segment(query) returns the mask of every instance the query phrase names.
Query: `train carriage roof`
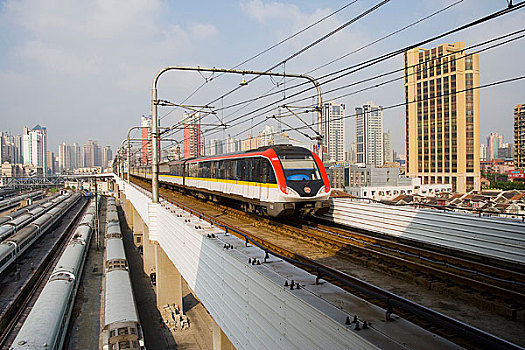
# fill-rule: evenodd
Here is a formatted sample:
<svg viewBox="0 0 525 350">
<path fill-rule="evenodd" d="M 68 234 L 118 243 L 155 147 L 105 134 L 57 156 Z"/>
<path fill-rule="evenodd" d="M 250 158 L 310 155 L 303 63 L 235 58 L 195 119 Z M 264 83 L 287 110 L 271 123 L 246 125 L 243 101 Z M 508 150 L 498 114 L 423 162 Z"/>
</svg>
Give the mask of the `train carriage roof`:
<svg viewBox="0 0 525 350">
<path fill-rule="evenodd" d="M 174 161 L 164 162 L 161 164 L 179 164 L 187 162 L 203 161 L 208 160 L 219 160 L 225 158 L 231 158 L 229 157 L 238 158 L 235 156 L 251 156 L 262 155 L 266 151 L 270 149 L 274 150 L 277 155 L 286 153 L 310 154 L 313 152 L 304 147 L 289 145 L 287 145 L 275 145 L 259 147 L 259 148 L 246 151 L 229 153 L 221 154 L 221 155 L 197 157 L 182 159 Z"/>
</svg>

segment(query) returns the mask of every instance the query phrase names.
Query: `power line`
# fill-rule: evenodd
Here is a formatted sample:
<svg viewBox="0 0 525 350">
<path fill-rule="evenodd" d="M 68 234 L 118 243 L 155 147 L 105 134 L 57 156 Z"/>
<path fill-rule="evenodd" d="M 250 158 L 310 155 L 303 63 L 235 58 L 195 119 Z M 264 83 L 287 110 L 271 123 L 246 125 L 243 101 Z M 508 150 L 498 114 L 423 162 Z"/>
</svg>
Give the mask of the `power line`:
<svg viewBox="0 0 525 350">
<path fill-rule="evenodd" d="M 329 83 L 356 72 L 392 58 L 413 48 L 419 47 L 448 35 L 452 34 L 501 16 L 521 8 L 525 5 L 525 1 L 510 8 L 504 9 L 474 21 L 451 30 L 416 43 L 380 56 L 376 58 L 368 60 L 344 69 L 346 72 L 340 75 L 320 83 L 322 85 Z M 251 115 L 252 114 L 272 106 L 276 103 L 281 103 L 285 101 L 282 98 L 269 104 L 267 104 L 252 111 L 244 114 L 235 118 L 236 121 Z M 289 95 L 288 95 L 286 99 L 290 99 L 310 90 L 308 89 L 304 89 Z M 301 83 L 288 88 L 288 90 L 302 86 L 305 83 Z M 325 77 L 333 75 L 336 72 L 323 76 Z M 228 123 L 232 121 L 232 120 L 225 122 Z"/>
<path fill-rule="evenodd" d="M 336 77 L 321 83 L 324 84 L 334 81 L 342 77 L 373 65 L 391 58 L 411 48 L 417 47 L 451 34 L 493 19 L 518 9 L 524 6 L 525 2 L 522 2 L 509 9 L 501 10 L 489 15 L 454 29 L 409 46 L 383 55 L 377 58 L 363 62 L 357 65 L 350 67 L 344 70 L 356 68 L 354 71 L 347 72 L 343 75 Z M 236 122 L 243 118 L 271 106 L 277 102 L 281 102 L 282 99 L 271 104 L 255 109 L 255 110 L 235 118 Z M 308 89 L 288 96 L 286 99 L 296 96 L 310 89 Z M 302 85 L 302 84 L 297 85 L 286 89 L 289 90 Z M 337 72 L 329 74 L 331 75 L 337 73 Z M 259 122 L 256 126 L 261 124 Z"/>
<path fill-rule="evenodd" d="M 327 93 L 338 91 L 348 87 L 352 86 L 397 72 L 404 71 L 405 67 L 401 69 L 395 70 L 385 73 L 379 75 L 371 78 L 362 80 L 358 82 L 341 87 L 335 88 Z M 397 80 L 403 79 L 405 75 L 399 77 L 356 91 L 336 97 L 337 98 L 345 97 L 354 94 L 382 86 Z M 465 49 L 465 50 L 480 46 L 518 34 L 523 33 L 525 29 L 522 29 L 499 37 L 487 40 L 484 42 L 473 45 Z M 513 41 L 521 39 L 525 37 L 525 33 L 517 37 L 512 38 L 500 43 L 498 43 L 469 54 L 472 54 L 481 52 L 498 47 Z M 298 100 L 293 101 L 290 103 L 295 103 L 310 98 L 311 96 Z M 255 118 L 265 115 L 267 111 L 264 112 L 252 117 Z M 417 66 L 417 64 L 406 67 L 408 68 L 412 68 Z M 265 122 L 265 120 L 263 120 L 259 123 L 255 125 L 257 126 Z M 243 133 L 247 131 L 247 129 L 235 135 L 236 136 Z M 246 120 L 242 121 L 237 124 L 239 125 L 248 121 Z M 459 57 L 454 59 L 454 62 L 463 58 Z M 416 74 L 415 72 L 407 74 L 407 76 Z M 448 54 L 442 57 L 446 57 L 454 53 Z M 309 125 L 315 125 L 314 123 Z"/>
<path fill-rule="evenodd" d="M 256 54 L 229 69 L 235 69 L 255 59 L 277 47 L 290 40 L 305 32 L 315 26 L 319 24 L 357 2 L 359 0 L 353 0 L 335 11 L 325 16 L 313 23 L 284 39 Z M 214 79 L 216 79 L 225 74 L 226 73 L 220 73 L 217 77 L 206 80 L 195 90 L 191 94 L 185 98 L 181 104 L 183 104 L 198 92 L 205 84 Z M 177 108 L 175 108 L 163 116 L 159 119 L 161 120 Z"/>
<path fill-rule="evenodd" d="M 474 87 L 467 88 L 462 90 L 447 93 L 443 93 L 439 95 L 435 95 L 434 97 L 430 97 L 419 99 L 415 99 L 411 101 L 407 101 L 400 103 L 394 104 L 389 106 L 383 107 L 383 110 L 393 109 L 408 105 L 413 103 L 422 102 L 437 98 L 445 97 L 462 93 L 469 91 L 478 90 L 503 84 L 517 81 L 525 79 L 525 75 L 507 79 L 506 79 L 485 84 Z M 333 122 L 334 121 L 342 120 L 358 116 L 356 114 L 347 115 L 347 116 L 332 118 Z M 296 129 L 303 129 L 308 126 L 293 128 Z M 289 131 L 293 130 L 293 129 L 289 129 L 284 131 Z M 315 125 L 315 123 L 309 125 Z"/>
<path fill-rule="evenodd" d="M 362 18 L 375 11 L 390 1 L 391 0 L 383 0 L 383 1 L 368 9 L 363 12 L 332 31 L 324 35 L 320 38 L 309 44 L 268 69 L 264 72 L 268 72 L 284 63 L 289 61 L 295 58 L 328 38 Z M 206 104 L 210 105 L 219 100 L 239 90 L 243 86 L 239 86 L 229 91 Z M 261 76 L 257 74 L 254 78 L 250 79 L 247 83 L 252 82 Z"/>
</svg>

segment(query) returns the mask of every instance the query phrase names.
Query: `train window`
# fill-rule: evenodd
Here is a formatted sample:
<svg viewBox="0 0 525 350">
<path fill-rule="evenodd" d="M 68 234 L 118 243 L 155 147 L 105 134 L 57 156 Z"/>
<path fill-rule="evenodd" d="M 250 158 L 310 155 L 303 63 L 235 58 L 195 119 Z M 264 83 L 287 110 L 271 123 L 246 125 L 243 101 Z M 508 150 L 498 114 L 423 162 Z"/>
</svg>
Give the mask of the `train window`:
<svg viewBox="0 0 525 350">
<path fill-rule="evenodd" d="M 129 341 L 119 341 L 118 346 L 119 344 L 119 349 L 131 349 L 131 346 Z"/>
<path fill-rule="evenodd" d="M 217 168 L 217 162 L 215 161 L 210 161 L 209 164 L 210 164 L 210 168 L 209 175 L 208 177 L 212 178 L 216 178 Z"/>
<path fill-rule="evenodd" d="M 262 182 L 261 173 L 261 158 L 252 158 L 252 181 L 257 182 Z"/>
<path fill-rule="evenodd" d="M 293 181 L 316 180 L 320 180 L 321 176 L 318 168 L 316 163 L 311 155 L 281 155 L 280 158 L 284 171 L 286 180 Z"/>
<path fill-rule="evenodd" d="M 114 337 L 116 335 L 116 331 L 115 330 L 111 330 L 110 333 L 110 337 Z"/>
<path fill-rule="evenodd" d="M 233 179 L 232 165 L 232 161 L 230 160 L 224 160 L 222 165 L 224 168 L 224 179 L 228 179 L 229 180 Z"/>
<path fill-rule="evenodd" d="M 222 179 L 223 177 L 223 172 L 224 170 L 222 166 L 223 161 L 217 161 L 215 162 L 217 167 L 216 171 L 216 175 L 213 177 L 217 179 Z"/>
<path fill-rule="evenodd" d="M 252 163 L 251 159 L 244 159 L 244 175 L 243 180 L 246 181 L 251 181 L 252 179 Z"/>
<path fill-rule="evenodd" d="M 134 328 L 130 328 L 130 334 L 136 334 L 136 329 Z"/>
<path fill-rule="evenodd" d="M 126 327 L 121 327 L 123 328 L 118 328 L 118 335 L 124 335 L 128 334 L 128 328 Z"/>
<path fill-rule="evenodd" d="M 276 183 L 274 172 L 272 167 L 270 161 L 262 157 L 261 162 L 261 170 L 262 178 L 264 183 Z"/>
<path fill-rule="evenodd" d="M 245 164 L 244 159 L 240 159 L 236 160 L 236 173 L 235 180 L 239 180 L 239 181 L 244 179 L 244 170 Z"/>
</svg>

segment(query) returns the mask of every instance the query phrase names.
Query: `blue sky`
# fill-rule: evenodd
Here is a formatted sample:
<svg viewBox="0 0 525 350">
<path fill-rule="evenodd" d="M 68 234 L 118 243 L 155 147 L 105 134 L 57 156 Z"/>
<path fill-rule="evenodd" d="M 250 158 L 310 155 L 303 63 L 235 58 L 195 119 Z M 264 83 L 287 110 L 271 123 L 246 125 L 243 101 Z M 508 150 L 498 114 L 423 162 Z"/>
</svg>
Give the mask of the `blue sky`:
<svg viewBox="0 0 525 350">
<path fill-rule="evenodd" d="M 131 126 L 138 125 L 142 114 L 150 114 L 151 81 L 159 69 L 168 65 L 180 65 L 230 68 L 348 3 L 344 1 L 191 1 L 49 1 L 5 0 L 0 3 L 0 129 L 19 134 L 24 126 L 45 125 L 49 134 L 49 149 L 56 152 L 59 142 L 85 142 L 90 138 L 98 139 L 100 144 L 118 147 Z M 393 0 L 376 11 L 287 63 L 286 73 L 304 73 L 457 1 L 413 1 Z M 312 74 L 318 76 L 352 65 L 427 38 L 506 7 L 506 0 L 464 0 L 441 14 L 418 25 Z M 504 134 L 506 142 L 512 141 L 512 109 L 515 104 L 525 103 L 525 83 L 521 81 L 481 91 L 481 141 L 492 131 Z M 241 67 L 250 70 L 265 70 L 379 2 L 361 0 L 295 38 Z M 523 75 L 525 47 L 523 39 L 480 55 L 480 80 L 482 84 Z M 525 27 L 525 12 L 520 10 L 514 13 L 443 39 L 426 47 L 434 46 L 446 42 L 465 41 L 467 46 Z M 204 81 L 197 73 L 167 73 L 159 82 L 159 97 L 179 104 Z M 347 105 L 347 114 L 353 114 L 356 107 L 368 101 L 387 106 L 404 101 L 402 82 L 398 82 L 341 99 Z M 239 85 L 239 76 L 223 76 L 204 85 L 187 103 L 203 105 Z M 220 117 L 231 121 L 231 127 L 216 134 L 208 134 L 207 138 L 220 138 L 237 133 L 266 118 L 262 115 L 238 127 L 238 116 L 256 108 L 256 103 L 236 113 L 231 108 L 204 121 L 212 124 Z M 270 79 L 262 78 L 213 105 L 219 107 L 257 96 L 275 87 Z M 393 59 L 325 86 L 324 91 L 403 66 L 402 56 Z M 403 153 L 404 113 L 402 107 L 384 112 L 384 129 L 393 131 L 395 149 Z M 163 127 L 181 121 L 182 110 L 160 109 Z M 353 141 L 354 119 L 347 118 L 348 144 Z M 290 131 L 290 136 L 303 140 L 299 134 Z M 349 88 L 341 92 L 352 92 L 358 88 Z M 299 125 L 298 121 L 287 119 L 293 125 Z M 282 65 L 274 71 L 284 71 Z M 325 95 L 325 101 L 334 95 Z"/>
</svg>

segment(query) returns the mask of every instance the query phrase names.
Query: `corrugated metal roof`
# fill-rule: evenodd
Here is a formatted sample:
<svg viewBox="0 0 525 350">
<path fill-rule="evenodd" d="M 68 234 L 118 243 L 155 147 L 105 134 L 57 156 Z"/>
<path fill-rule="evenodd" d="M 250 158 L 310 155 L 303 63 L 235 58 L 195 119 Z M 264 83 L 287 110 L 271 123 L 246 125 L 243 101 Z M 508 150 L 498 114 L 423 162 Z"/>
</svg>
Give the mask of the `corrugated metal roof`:
<svg viewBox="0 0 525 350">
<path fill-rule="evenodd" d="M 135 306 L 131 283 L 128 271 L 120 270 L 115 270 L 107 273 L 106 276 L 105 302 L 104 315 L 104 324 L 105 326 L 115 322 L 133 321 L 138 322 L 138 318 Z"/>
</svg>

